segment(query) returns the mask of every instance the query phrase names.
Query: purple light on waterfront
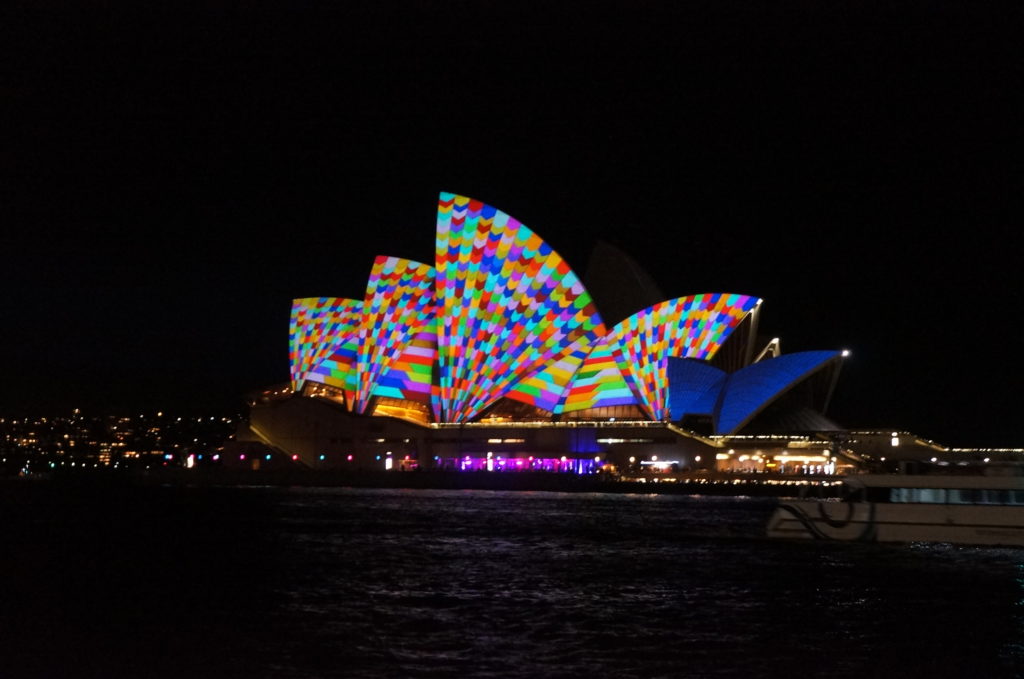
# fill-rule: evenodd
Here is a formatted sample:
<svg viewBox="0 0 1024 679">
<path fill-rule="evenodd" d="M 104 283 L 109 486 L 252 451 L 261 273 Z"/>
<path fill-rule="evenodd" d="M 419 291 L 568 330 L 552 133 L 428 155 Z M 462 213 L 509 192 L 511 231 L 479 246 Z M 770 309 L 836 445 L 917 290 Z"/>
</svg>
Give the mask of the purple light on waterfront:
<svg viewBox="0 0 1024 679">
<path fill-rule="evenodd" d="M 601 465 L 592 458 L 575 459 L 565 456 L 558 458 L 541 458 L 533 456 L 527 458 L 511 457 L 476 457 L 468 455 L 458 458 L 438 458 L 439 466 L 444 469 L 463 471 L 487 471 L 504 472 L 543 471 L 561 473 L 574 473 L 583 475 L 595 473 Z"/>
</svg>

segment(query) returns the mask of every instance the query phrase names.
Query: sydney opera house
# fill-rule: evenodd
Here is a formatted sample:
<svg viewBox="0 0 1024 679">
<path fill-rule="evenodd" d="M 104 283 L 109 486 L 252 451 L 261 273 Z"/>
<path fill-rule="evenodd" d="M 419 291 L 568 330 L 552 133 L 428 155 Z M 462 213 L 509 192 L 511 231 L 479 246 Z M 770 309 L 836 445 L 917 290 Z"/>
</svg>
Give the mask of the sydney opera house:
<svg viewBox="0 0 1024 679">
<path fill-rule="evenodd" d="M 666 300 L 636 262 L 609 245 L 597 244 L 583 280 L 540 236 L 508 214 L 468 197 L 442 192 L 438 201 L 434 261 L 428 264 L 390 256 L 375 258 L 363 298 L 319 297 L 294 300 L 290 321 L 290 383 L 253 396 L 250 428 L 259 439 L 311 468 L 488 470 L 593 473 L 600 470 L 733 469 L 833 471 L 838 461 L 831 433 L 840 429 L 825 416 L 844 353 L 838 350 L 781 353 L 778 339 L 758 338 L 758 318 L 763 300 L 748 294 L 713 291 Z"/>
</svg>

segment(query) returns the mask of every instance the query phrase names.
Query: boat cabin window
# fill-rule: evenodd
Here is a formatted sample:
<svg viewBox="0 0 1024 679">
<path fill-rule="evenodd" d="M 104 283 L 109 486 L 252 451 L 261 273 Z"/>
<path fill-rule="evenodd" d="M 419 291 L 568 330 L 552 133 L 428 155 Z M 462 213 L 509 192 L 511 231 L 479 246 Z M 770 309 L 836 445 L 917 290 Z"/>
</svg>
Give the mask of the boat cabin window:
<svg viewBox="0 0 1024 679">
<path fill-rule="evenodd" d="M 894 488 L 888 489 L 888 497 L 878 497 L 882 493 L 875 493 L 871 491 L 886 491 L 881 488 L 868 489 L 868 501 L 898 503 L 943 504 L 1017 505 L 1024 505 L 1024 490 L 966 489 L 916 488 Z"/>
</svg>

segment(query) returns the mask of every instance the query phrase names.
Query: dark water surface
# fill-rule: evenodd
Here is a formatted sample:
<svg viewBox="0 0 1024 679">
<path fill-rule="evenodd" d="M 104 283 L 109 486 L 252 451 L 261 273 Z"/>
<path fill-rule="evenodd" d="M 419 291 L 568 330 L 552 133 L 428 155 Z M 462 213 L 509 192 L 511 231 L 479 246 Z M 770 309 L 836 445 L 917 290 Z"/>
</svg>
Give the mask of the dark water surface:
<svg viewBox="0 0 1024 679">
<path fill-rule="evenodd" d="M 776 677 L 1017 677 L 1024 667 L 1024 550 L 917 545 L 887 546 L 766 541 L 762 536 L 774 499 L 511 492 L 335 489 L 70 487 L 48 484 L 22 484 L 2 489 L 0 525 L 6 553 L 0 573 L 0 676 L 272 677 Z"/>
</svg>

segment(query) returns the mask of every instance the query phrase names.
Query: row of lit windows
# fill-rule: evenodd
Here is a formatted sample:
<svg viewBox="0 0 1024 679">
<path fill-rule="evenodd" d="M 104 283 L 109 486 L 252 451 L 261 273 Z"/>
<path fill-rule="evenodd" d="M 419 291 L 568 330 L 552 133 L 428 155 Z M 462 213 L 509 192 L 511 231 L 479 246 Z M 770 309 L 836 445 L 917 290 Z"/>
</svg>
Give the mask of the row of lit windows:
<svg viewBox="0 0 1024 679">
<path fill-rule="evenodd" d="M 903 488 L 890 488 L 888 501 L 892 503 L 954 504 L 1009 505 L 1024 505 L 1024 490 L 966 489 Z"/>
</svg>

